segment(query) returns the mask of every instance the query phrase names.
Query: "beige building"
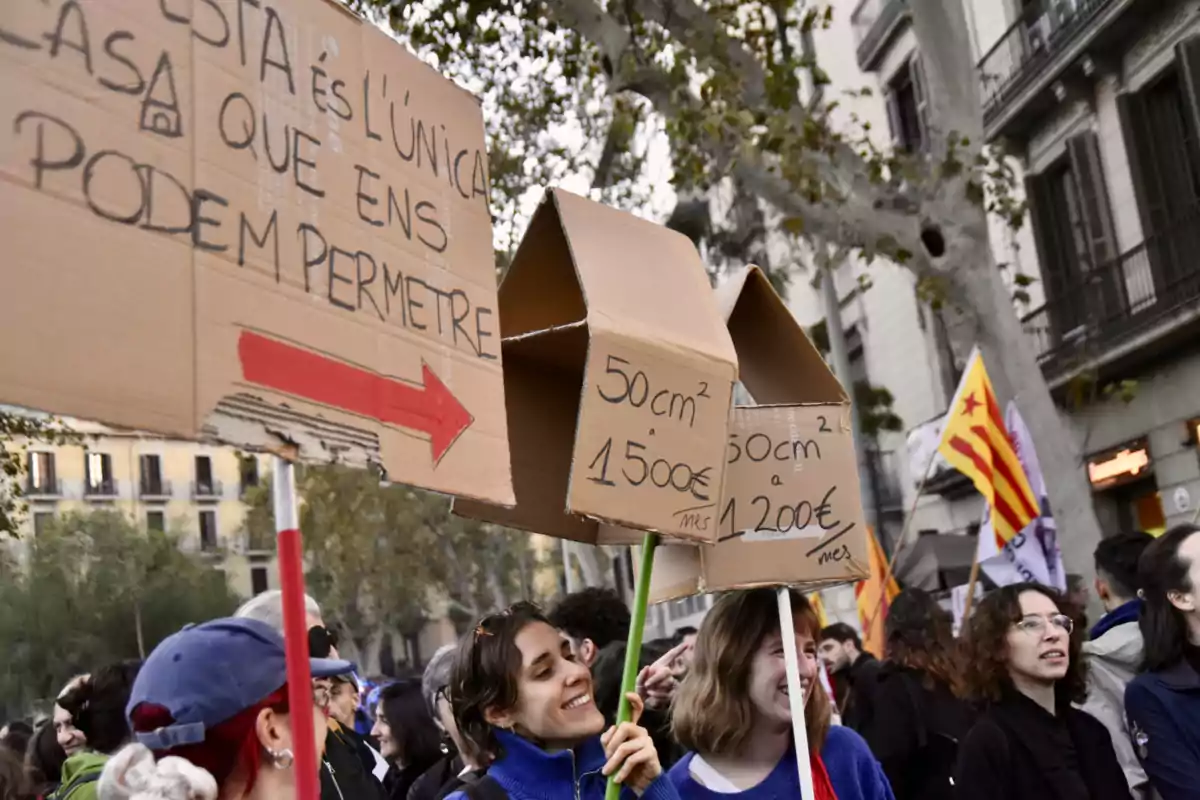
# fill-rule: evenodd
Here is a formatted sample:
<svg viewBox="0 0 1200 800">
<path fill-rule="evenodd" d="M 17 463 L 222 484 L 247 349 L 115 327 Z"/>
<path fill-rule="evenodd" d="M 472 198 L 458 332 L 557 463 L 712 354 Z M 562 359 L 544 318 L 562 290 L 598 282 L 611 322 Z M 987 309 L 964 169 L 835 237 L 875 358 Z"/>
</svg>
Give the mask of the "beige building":
<svg viewBox="0 0 1200 800">
<path fill-rule="evenodd" d="M 38 442 L 28 444 L 23 488 L 28 506 L 24 533 L 34 535 L 51 517 L 68 511 L 106 508 L 120 511 L 142 527 L 180 530 L 184 536 L 182 544 L 188 551 L 211 554 L 217 567 L 226 572 L 231 589 L 244 598 L 278 586 L 274 540 L 254 541 L 241 531 L 246 508 L 241 498 L 269 474 L 269 456 L 243 453 L 226 446 L 169 439 L 134 431 L 126 431 L 71 418 L 67 425 L 82 436 L 80 444 L 50 445 Z"/>
</svg>

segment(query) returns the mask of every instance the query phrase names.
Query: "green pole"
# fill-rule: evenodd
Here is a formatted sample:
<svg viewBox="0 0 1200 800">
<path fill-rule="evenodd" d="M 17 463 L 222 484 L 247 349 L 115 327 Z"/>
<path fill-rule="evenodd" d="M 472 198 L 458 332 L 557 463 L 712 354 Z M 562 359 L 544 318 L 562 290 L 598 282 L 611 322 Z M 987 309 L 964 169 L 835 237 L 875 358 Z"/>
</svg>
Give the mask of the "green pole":
<svg viewBox="0 0 1200 800">
<path fill-rule="evenodd" d="M 631 708 L 626 694 L 635 691 L 646 616 L 648 596 L 655 549 L 658 543 L 657 534 L 647 532 L 643 539 L 639 573 L 633 602 L 632 617 L 628 638 L 616 724 L 619 725 L 630 720 Z M 610 775 L 607 786 L 605 800 L 619 800 L 621 787 Z"/>
</svg>

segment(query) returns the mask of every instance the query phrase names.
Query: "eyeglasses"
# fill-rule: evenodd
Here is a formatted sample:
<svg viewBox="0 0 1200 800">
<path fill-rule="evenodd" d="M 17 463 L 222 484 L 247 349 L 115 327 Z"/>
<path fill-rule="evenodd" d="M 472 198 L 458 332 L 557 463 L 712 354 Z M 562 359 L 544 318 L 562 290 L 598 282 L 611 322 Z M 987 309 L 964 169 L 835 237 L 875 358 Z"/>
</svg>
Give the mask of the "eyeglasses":
<svg viewBox="0 0 1200 800">
<path fill-rule="evenodd" d="M 1015 623 L 1018 630 L 1031 635 L 1044 636 L 1048 630 L 1048 626 L 1052 626 L 1070 635 L 1073 631 L 1074 625 L 1073 621 L 1068 615 L 1058 614 L 1047 617 L 1033 615 L 1027 616 Z"/>
<path fill-rule="evenodd" d="M 328 706 L 332 699 L 332 694 L 331 687 L 325 682 L 314 682 L 313 687 L 313 699 L 314 705 L 320 708 L 324 708 Z"/>
<path fill-rule="evenodd" d="M 323 626 L 314 626 L 308 630 L 309 653 L 311 658 L 329 658 L 332 652 L 338 645 L 338 636 L 335 632 Z"/>
</svg>

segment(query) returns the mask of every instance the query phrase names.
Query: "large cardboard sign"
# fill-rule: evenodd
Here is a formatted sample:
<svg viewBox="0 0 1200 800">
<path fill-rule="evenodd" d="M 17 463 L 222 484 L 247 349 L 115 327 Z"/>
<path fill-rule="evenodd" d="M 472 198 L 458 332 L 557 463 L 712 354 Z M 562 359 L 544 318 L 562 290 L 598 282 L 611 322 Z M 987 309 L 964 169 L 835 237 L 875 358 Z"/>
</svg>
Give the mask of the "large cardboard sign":
<svg viewBox="0 0 1200 800">
<path fill-rule="evenodd" d="M 868 539 L 862 511 L 847 395 L 761 271 L 751 265 L 720 288 L 721 306 L 737 351 L 743 385 L 759 405 L 736 407 L 727 443 L 727 475 L 717 523 L 718 543 L 710 547 L 667 545 L 657 549 L 649 599 L 653 602 L 704 592 L 769 585 L 829 585 L 867 578 Z M 630 532 L 607 526 L 598 538 L 604 543 L 632 543 Z"/>
<path fill-rule="evenodd" d="M 498 291 L 516 507 L 508 510 L 463 500 L 455 504 L 456 513 L 579 541 L 596 543 L 600 519 L 675 538 L 706 542 L 715 541 L 736 356 L 696 249 L 686 237 L 639 218 L 557 189 L 547 192 Z"/>
<path fill-rule="evenodd" d="M 247 447 L 290 439 L 307 457 L 381 462 L 393 480 L 512 503 L 482 116 L 477 100 L 434 72 L 374 27 L 327 0 L 48 0 L 0 3 L 0 236 L 6 248 L 0 297 L 0 401 L 188 438 L 204 433 Z"/>
</svg>

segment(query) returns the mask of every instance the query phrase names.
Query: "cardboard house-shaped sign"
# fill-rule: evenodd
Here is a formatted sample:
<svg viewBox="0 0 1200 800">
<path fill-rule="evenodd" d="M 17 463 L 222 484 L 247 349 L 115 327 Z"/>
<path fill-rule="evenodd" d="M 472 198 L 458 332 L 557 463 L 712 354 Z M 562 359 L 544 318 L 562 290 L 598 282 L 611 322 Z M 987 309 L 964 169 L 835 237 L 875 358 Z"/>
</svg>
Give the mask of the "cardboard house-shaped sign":
<svg viewBox="0 0 1200 800">
<path fill-rule="evenodd" d="M 655 602 L 706 592 L 770 585 L 833 585 L 867 578 L 868 540 L 861 504 L 848 396 L 760 269 L 750 265 L 718 289 L 719 302 L 737 352 L 741 381 L 757 405 L 735 407 L 728 440 L 726 484 L 716 520 L 718 543 L 708 548 L 674 544 L 657 548 L 649 600 Z M 630 532 L 606 525 L 600 536 L 601 544 L 633 543 Z"/>
<path fill-rule="evenodd" d="M 499 314 L 515 504 L 511 509 L 460 498 L 453 508 L 458 514 L 577 541 L 597 544 L 600 520 L 694 542 L 715 543 L 733 387 L 737 376 L 736 354 L 697 250 L 686 237 L 652 223 L 561 190 L 550 190 L 540 205 L 499 288 Z"/>
</svg>

